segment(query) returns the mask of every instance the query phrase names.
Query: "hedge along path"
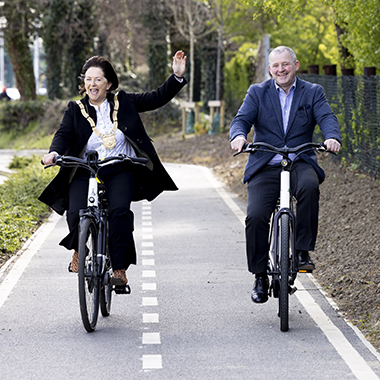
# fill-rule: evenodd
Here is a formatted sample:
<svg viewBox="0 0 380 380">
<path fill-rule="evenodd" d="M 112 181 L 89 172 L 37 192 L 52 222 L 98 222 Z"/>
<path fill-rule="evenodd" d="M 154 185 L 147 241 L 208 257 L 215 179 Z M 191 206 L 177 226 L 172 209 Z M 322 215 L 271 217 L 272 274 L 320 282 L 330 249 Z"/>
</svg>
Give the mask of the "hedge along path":
<svg viewBox="0 0 380 380">
<path fill-rule="evenodd" d="M 39 195 L 56 173 L 56 170 L 44 170 L 40 163 L 40 156 L 35 155 L 31 158 L 21 160 L 17 159 L 20 169 L 13 169 L 11 174 L 7 173 L 8 177 L 6 181 L 0 185 L 0 266 L 17 252 L 41 224 L 44 219 L 49 215 L 50 211 L 48 207 L 37 199 Z"/>
</svg>

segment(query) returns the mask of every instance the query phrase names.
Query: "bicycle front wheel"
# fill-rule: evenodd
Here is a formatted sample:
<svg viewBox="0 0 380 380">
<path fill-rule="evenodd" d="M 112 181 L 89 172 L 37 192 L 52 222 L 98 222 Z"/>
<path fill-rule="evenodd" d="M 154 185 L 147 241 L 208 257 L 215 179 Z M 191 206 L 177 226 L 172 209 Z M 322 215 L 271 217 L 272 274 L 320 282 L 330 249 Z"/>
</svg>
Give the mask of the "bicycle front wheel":
<svg viewBox="0 0 380 380">
<path fill-rule="evenodd" d="M 279 262 L 280 276 L 279 308 L 280 323 L 280 327 L 281 331 L 288 331 L 289 325 L 288 318 L 289 320 L 289 241 L 290 243 L 289 234 L 290 230 L 289 225 L 289 215 L 285 214 L 280 216 L 279 223 L 279 236 L 280 258 Z"/>
<path fill-rule="evenodd" d="M 100 292 L 100 307 L 101 313 L 103 317 L 106 317 L 110 315 L 112 296 L 112 285 L 110 281 L 110 261 L 108 257 L 107 258 L 106 268 L 106 272 L 105 276 L 106 276 L 105 282 L 102 286 Z"/>
<path fill-rule="evenodd" d="M 97 228 L 93 220 L 89 218 L 87 218 L 81 221 L 79 239 L 79 264 L 78 283 L 80 310 L 83 324 L 87 332 L 93 332 L 95 329 L 98 317 L 99 307 L 100 285 L 101 286 L 98 274 L 97 253 Z"/>
</svg>

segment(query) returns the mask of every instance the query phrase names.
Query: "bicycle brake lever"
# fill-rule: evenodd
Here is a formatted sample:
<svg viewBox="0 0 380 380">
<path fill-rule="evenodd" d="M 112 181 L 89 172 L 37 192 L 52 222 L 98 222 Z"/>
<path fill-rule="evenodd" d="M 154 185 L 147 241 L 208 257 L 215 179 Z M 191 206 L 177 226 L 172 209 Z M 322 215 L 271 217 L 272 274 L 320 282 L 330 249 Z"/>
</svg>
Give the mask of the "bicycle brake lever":
<svg viewBox="0 0 380 380">
<path fill-rule="evenodd" d="M 245 143 L 243 146 L 241 151 L 239 152 L 234 153 L 233 156 L 234 157 L 242 153 L 246 153 L 248 152 L 247 149 L 248 148 L 250 144 L 249 143 Z M 252 152 L 253 154 L 253 151 Z"/>
<path fill-rule="evenodd" d="M 339 154 L 336 152 L 331 151 L 327 149 L 327 146 L 323 143 L 321 143 L 321 148 L 322 146 L 324 150 L 322 151 L 325 152 L 326 152 L 336 156 Z"/>
<path fill-rule="evenodd" d="M 327 150 L 327 146 L 323 143 L 320 143 L 320 147 L 316 149 L 318 153 L 324 152 L 332 154 L 336 156 L 338 155 L 336 154 L 338 153 Z"/>
<path fill-rule="evenodd" d="M 53 158 L 53 163 L 48 165 L 46 165 L 45 164 L 41 158 L 41 164 L 46 166 L 44 166 L 44 169 L 46 169 L 57 165 L 56 161 L 57 163 L 57 159 L 58 160 L 62 158 L 62 156 L 58 155 Z"/>
</svg>

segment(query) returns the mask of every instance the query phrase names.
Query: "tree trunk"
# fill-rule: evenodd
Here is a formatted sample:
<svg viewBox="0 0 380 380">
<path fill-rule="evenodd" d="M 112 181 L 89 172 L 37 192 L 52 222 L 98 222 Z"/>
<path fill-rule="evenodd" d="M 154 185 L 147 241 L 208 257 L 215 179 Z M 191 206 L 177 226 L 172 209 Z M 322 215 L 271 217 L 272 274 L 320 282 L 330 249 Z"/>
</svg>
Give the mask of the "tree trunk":
<svg viewBox="0 0 380 380">
<path fill-rule="evenodd" d="M 194 59 L 195 49 L 194 44 L 195 46 L 195 40 L 194 33 L 192 29 L 190 29 L 190 72 L 189 91 L 189 101 L 191 102 L 193 101 L 194 85 L 194 75 L 195 71 L 194 66 Z"/>
<path fill-rule="evenodd" d="M 221 68 L 222 44 L 223 30 L 223 26 L 221 22 L 219 26 L 218 37 L 217 57 L 216 68 L 216 100 L 221 100 Z"/>
<path fill-rule="evenodd" d="M 166 79 L 168 75 L 168 44 L 166 40 L 168 32 L 167 29 L 163 9 L 163 0 L 161 0 L 154 2 L 146 2 L 144 10 L 145 15 L 144 20 L 144 25 L 147 31 L 147 57 L 149 68 L 149 88 L 153 89 L 159 87 Z"/>
<path fill-rule="evenodd" d="M 341 69 L 352 68 L 353 66 L 353 57 L 351 53 L 349 51 L 342 43 L 341 38 L 345 33 L 345 28 L 342 27 L 337 24 L 335 24 L 335 28 L 336 28 L 338 42 L 341 61 Z"/>
<path fill-rule="evenodd" d="M 64 34 L 64 29 L 62 23 L 69 9 L 69 5 L 67 1 L 57 0 L 51 0 L 45 11 L 43 22 L 42 36 L 44 41 L 45 55 L 47 71 L 46 70 L 47 84 L 47 94 L 49 99 L 63 98 L 63 91 L 61 86 L 62 78 L 62 65 L 64 53 L 64 45 L 65 41 Z M 78 73 L 72 74 L 77 75 Z"/>
<path fill-rule="evenodd" d="M 34 100 L 36 97 L 36 90 L 33 66 L 33 61 L 29 46 L 28 32 L 27 27 L 28 23 L 27 16 L 27 10 L 21 9 L 17 9 L 15 4 L 6 2 L 4 6 L 4 13 L 7 19 L 7 27 L 5 35 L 5 45 L 11 60 L 16 80 L 16 86 L 20 94 L 20 100 Z"/>
</svg>

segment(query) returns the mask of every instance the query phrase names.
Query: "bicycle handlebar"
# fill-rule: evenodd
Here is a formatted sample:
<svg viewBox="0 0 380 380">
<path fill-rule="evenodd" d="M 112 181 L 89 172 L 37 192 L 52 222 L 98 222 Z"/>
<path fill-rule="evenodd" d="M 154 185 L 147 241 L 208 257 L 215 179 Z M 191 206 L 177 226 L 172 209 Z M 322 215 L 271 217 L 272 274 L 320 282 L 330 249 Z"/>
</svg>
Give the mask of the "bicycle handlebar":
<svg viewBox="0 0 380 380">
<path fill-rule="evenodd" d="M 328 151 L 324 143 L 305 143 L 293 148 L 286 147 L 280 148 L 276 147 L 264 142 L 255 142 L 244 145 L 243 150 L 234 154 L 236 156 L 242 153 L 249 153 L 253 154 L 259 151 L 274 153 L 282 155 L 287 157 L 288 155 L 292 153 L 296 154 L 300 154 L 310 150 L 315 150 L 319 152 L 327 152 L 336 155 L 335 152 Z"/>
<path fill-rule="evenodd" d="M 108 163 L 112 161 L 124 162 L 127 161 L 131 162 L 133 164 L 140 164 L 144 165 L 148 162 L 147 158 L 130 157 L 124 154 L 120 154 L 117 156 L 110 156 L 103 159 L 98 159 L 97 152 L 93 151 L 97 153 L 91 158 L 91 153 L 87 155 L 87 157 L 83 159 L 77 157 L 69 156 L 62 156 L 58 155 L 53 158 L 53 164 L 47 165 L 44 167 L 45 169 L 56 165 L 61 166 L 71 167 L 78 166 L 90 170 L 98 169 Z M 42 159 L 40 164 L 45 165 Z"/>
</svg>

